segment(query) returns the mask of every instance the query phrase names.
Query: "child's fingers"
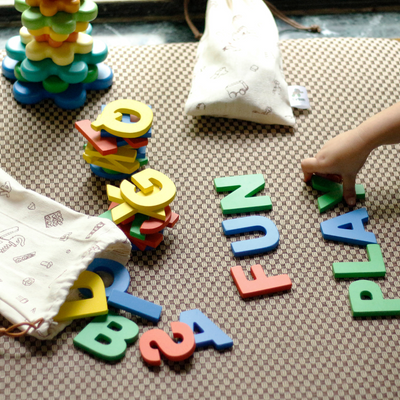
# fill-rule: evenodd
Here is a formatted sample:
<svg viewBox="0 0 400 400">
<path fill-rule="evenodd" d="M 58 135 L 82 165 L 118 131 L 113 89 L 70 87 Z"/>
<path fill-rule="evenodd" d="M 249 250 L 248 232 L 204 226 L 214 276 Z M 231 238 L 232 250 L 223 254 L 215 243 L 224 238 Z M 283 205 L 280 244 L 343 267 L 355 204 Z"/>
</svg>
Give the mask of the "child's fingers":
<svg viewBox="0 0 400 400">
<path fill-rule="evenodd" d="M 343 196 L 346 202 L 349 206 L 354 206 L 356 203 L 355 181 L 355 177 L 351 176 L 347 176 L 343 177 Z"/>
<path fill-rule="evenodd" d="M 329 168 L 321 166 L 321 163 L 315 158 L 309 158 L 302 161 L 301 165 L 304 176 L 304 181 L 307 182 L 311 179 L 314 174 L 318 175 L 325 178 L 332 180 L 336 182 L 341 182 L 341 177 L 336 174 L 332 174 L 329 172 Z"/>
<path fill-rule="evenodd" d="M 323 177 L 337 183 L 341 183 L 342 181 L 342 177 L 340 175 L 334 174 L 317 174 L 320 175 L 322 177 Z"/>
<path fill-rule="evenodd" d="M 301 162 L 301 166 L 304 176 L 304 181 L 307 182 L 311 179 L 313 174 L 316 172 L 317 162 L 316 158 L 307 158 L 309 159 L 305 159 Z"/>
<path fill-rule="evenodd" d="M 311 173 L 303 173 L 304 175 L 304 179 L 303 177 L 304 182 L 309 182 L 312 178 L 313 174 Z"/>
</svg>

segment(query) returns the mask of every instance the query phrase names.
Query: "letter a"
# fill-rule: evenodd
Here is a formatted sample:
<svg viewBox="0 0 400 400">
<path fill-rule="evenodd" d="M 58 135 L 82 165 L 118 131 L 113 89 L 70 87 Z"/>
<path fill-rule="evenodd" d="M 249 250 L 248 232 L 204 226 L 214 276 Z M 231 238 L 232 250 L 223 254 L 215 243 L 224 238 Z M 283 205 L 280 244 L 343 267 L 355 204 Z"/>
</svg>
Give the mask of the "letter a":
<svg viewBox="0 0 400 400">
<path fill-rule="evenodd" d="M 190 326 L 194 333 L 196 330 L 200 332 L 195 334 L 196 348 L 199 348 L 212 345 L 218 350 L 223 350 L 232 347 L 233 343 L 232 339 L 208 318 L 198 309 L 194 309 L 181 312 L 179 319 L 182 322 Z"/>
<path fill-rule="evenodd" d="M 337 217 L 324 221 L 320 225 L 322 234 L 325 239 L 337 241 L 351 244 L 365 246 L 368 244 L 377 244 L 377 241 L 374 233 L 365 231 L 363 224 L 368 222 L 368 214 L 366 208 L 361 208 Z"/>
</svg>

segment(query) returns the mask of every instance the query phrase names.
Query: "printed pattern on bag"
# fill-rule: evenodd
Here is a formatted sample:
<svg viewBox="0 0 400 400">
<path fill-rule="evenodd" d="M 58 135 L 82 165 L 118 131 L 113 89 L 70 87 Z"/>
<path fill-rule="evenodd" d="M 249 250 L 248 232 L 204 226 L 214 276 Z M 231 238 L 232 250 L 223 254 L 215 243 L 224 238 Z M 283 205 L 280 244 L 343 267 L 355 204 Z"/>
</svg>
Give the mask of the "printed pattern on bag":
<svg viewBox="0 0 400 400">
<path fill-rule="evenodd" d="M 25 239 L 22 235 L 18 235 L 16 234 L 19 230 L 19 226 L 15 226 L 15 227 L 4 229 L 6 230 L 0 231 L 0 253 L 3 253 L 10 249 L 10 248 L 19 246 L 23 247 L 25 244 Z M 11 237 L 7 237 L 11 235 Z"/>
<path fill-rule="evenodd" d="M 212 75 L 211 79 L 217 79 L 224 75 L 228 73 L 228 69 L 225 67 L 221 67 L 221 68 L 217 70 L 213 76 Z"/>
<path fill-rule="evenodd" d="M 5 184 L 0 187 L 0 196 L 4 196 L 9 197 L 12 190 L 11 186 L 9 182 L 5 182 Z"/>
<path fill-rule="evenodd" d="M 58 211 L 47 215 L 44 217 L 45 221 L 46 228 L 56 227 L 57 226 L 61 226 L 63 223 L 63 219 L 62 215 L 60 211 Z"/>
<path fill-rule="evenodd" d="M 36 254 L 35 250 L 34 252 L 32 252 L 25 254 L 21 256 L 15 257 L 13 259 L 15 263 L 20 263 L 34 257 Z"/>
<path fill-rule="evenodd" d="M 24 285 L 25 286 L 31 286 L 35 281 L 35 279 L 30 277 L 26 278 L 22 281 L 23 286 Z"/>
<path fill-rule="evenodd" d="M 86 237 L 85 239 L 89 239 L 100 229 L 106 225 L 102 222 L 101 222 L 99 223 L 98 223 Z"/>
<path fill-rule="evenodd" d="M 53 266 L 53 262 L 49 261 L 43 261 L 39 264 L 41 265 L 48 269 L 52 267 Z"/>
<path fill-rule="evenodd" d="M 226 89 L 230 98 L 236 98 L 239 94 L 244 96 L 247 92 L 249 88 L 247 84 L 243 81 L 242 80 L 237 82 L 236 82 L 227 86 Z"/>
<path fill-rule="evenodd" d="M 264 111 L 261 111 L 255 110 L 251 112 L 258 114 L 267 115 L 271 113 L 272 112 L 272 108 L 270 107 L 266 107 Z"/>
<path fill-rule="evenodd" d="M 67 233 L 62 236 L 61 236 L 59 240 L 62 241 L 67 241 L 72 234 L 72 232 L 69 232 Z"/>
</svg>

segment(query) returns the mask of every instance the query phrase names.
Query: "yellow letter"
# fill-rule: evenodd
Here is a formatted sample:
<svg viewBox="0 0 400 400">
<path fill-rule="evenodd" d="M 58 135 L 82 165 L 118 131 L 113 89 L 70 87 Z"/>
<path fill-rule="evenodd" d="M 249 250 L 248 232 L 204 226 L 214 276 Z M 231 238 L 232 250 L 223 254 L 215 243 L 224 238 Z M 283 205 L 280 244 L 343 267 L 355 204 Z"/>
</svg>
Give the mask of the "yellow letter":
<svg viewBox="0 0 400 400">
<path fill-rule="evenodd" d="M 153 119 L 153 113 L 150 107 L 138 101 L 130 99 L 121 99 L 109 103 L 98 117 L 91 125 L 94 130 L 99 131 L 103 129 L 115 136 L 129 138 L 136 138 L 145 134 L 151 127 Z M 134 123 L 126 123 L 122 122 L 122 114 L 132 114 L 139 117 L 139 121 Z"/>
</svg>

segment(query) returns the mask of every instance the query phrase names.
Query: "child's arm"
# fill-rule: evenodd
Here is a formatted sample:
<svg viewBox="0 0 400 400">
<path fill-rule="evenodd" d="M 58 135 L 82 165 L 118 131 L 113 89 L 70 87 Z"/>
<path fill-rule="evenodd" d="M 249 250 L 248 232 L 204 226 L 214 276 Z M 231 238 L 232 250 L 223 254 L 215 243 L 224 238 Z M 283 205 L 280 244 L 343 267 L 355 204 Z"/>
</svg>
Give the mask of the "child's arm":
<svg viewBox="0 0 400 400">
<path fill-rule="evenodd" d="M 350 205 L 354 205 L 356 201 L 355 192 L 355 183 L 356 175 L 364 164 L 368 156 L 373 149 L 385 144 L 394 144 L 400 142 L 400 102 L 368 119 L 353 130 L 342 133 L 327 142 L 314 157 L 303 160 L 301 164 L 304 175 L 304 180 L 309 181 L 313 174 L 321 175 L 332 178 L 338 177 L 343 180 L 343 191 L 345 201 Z"/>
</svg>

